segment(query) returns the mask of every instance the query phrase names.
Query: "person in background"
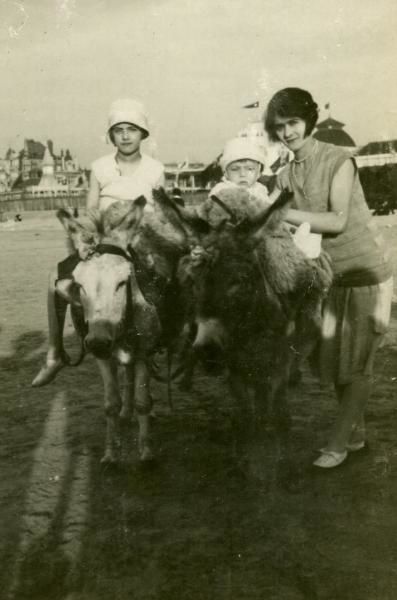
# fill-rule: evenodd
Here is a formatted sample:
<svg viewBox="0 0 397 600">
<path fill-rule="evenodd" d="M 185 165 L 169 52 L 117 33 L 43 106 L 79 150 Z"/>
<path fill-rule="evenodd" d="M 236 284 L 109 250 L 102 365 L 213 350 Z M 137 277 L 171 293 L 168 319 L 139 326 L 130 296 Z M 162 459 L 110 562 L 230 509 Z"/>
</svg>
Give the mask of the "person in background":
<svg viewBox="0 0 397 600">
<path fill-rule="evenodd" d="M 185 203 L 180 188 L 176 187 L 174 187 L 172 191 L 172 198 L 175 202 L 181 206 L 184 206 Z"/>
<path fill-rule="evenodd" d="M 87 201 L 87 209 L 98 209 L 103 212 L 112 204 L 119 201 L 129 202 L 143 195 L 146 200 L 145 211 L 154 212 L 154 203 L 152 193 L 153 189 L 164 186 L 164 168 L 161 163 L 141 151 L 141 142 L 149 136 L 148 117 L 142 104 L 133 99 L 122 99 L 114 102 L 110 108 L 107 129 L 107 136 L 115 148 L 113 152 L 94 161 L 91 170 L 90 185 Z M 49 334 L 49 345 L 45 363 L 32 382 L 33 387 L 43 386 L 51 382 L 65 365 L 62 339 L 67 303 L 56 293 L 55 286 L 58 279 L 70 277 L 79 259 L 74 254 L 58 264 L 57 273 L 50 274 L 47 302 Z"/>
<path fill-rule="evenodd" d="M 354 158 L 342 148 L 316 140 L 311 134 L 318 119 L 318 108 L 310 93 L 299 88 L 285 88 L 274 95 L 268 104 L 264 119 L 265 128 L 271 140 L 280 141 L 293 152 L 294 158 L 279 174 L 272 200 L 285 189 L 293 192 L 293 206 L 287 211 L 286 221 L 297 228 L 307 222 L 311 231 L 322 235 L 322 247 L 331 256 L 335 280 L 323 308 L 322 336 L 318 354 L 318 369 L 322 382 L 333 382 L 339 406 L 339 412 L 326 444 L 313 464 L 324 469 L 336 467 L 345 461 L 349 453 L 365 448 L 365 431 L 364 412 L 371 392 L 374 357 L 383 339 L 389 323 L 393 290 L 392 270 L 388 253 L 365 200 Z"/>
</svg>

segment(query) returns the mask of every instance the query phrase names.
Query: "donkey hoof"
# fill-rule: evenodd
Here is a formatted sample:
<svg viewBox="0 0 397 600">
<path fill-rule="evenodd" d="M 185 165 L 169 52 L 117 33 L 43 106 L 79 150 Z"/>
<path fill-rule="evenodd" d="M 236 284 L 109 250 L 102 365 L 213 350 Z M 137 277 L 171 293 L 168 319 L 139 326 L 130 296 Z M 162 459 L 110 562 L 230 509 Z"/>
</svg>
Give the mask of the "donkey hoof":
<svg viewBox="0 0 397 600">
<path fill-rule="evenodd" d="M 100 461 L 101 465 L 107 466 L 108 465 L 113 465 L 117 464 L 118 461 L 116 455 L 112 452 L 106 452 L 105 454 Z"/>
<path fill-rule="evenodd" d="M 145 446 L 140 452 L 140 461 L 143 462 L 150 462 L 154 460 L 154 454 L 151 448 L 147 446 Z"/>
<path fill-rule="evenodd" d="M 133 412 L 129 410 L 123 411 L 125 410 L 122 410 L 119 415 L 121 423 L 124 424 L 130 424 L 133 418 Z"/>
</svg>

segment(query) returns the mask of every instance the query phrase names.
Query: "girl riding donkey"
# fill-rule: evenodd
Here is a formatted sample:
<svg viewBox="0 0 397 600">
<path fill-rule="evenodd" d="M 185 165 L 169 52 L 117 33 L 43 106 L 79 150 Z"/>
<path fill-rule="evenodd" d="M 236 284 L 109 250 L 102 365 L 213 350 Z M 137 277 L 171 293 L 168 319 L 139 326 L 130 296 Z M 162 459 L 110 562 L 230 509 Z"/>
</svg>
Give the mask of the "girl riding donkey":
<svg viewBox="0 0 397 600">
<path fill-rule="evenodd" d="M 154 212 L 154 203 L 151 190 L 164 185 L 164 167 L 160 162 L 141 152 L 141 142 L 149 136 L 148 119 L 143 106 L 135 100 L 125 99 L 115 101 L 111 106 L 109 114 L 107 135 L 117 151 L 97 159 L 92 165 L 90 184 L 86 209 L 98 209 L 103 212 L 112 204 L 119 201 L 130 201 L 143 195 L 146 200 L 144 211 Z M 33 387 L 43 386 L 51 382 L 65 365 L 63 345 L 63 329 L 67 304 L 55 291 L 56 280 L 70 277 L 78 259 L 73 255 L 58 264 L 57 274 L 51 273 L 48 291 L 48 302 L 49 345 L 45 364 L 32 382 Z"/>
</svg>

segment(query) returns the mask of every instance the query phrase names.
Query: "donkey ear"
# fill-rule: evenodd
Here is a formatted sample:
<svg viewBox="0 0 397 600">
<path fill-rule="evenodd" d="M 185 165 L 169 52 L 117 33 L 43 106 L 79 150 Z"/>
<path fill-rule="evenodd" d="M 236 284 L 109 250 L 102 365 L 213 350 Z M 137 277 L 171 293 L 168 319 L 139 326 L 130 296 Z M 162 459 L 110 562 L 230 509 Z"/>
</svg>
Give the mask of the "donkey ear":
<svg viewBox="0 0 397 600">
<path fill-rule="evenodd" d="M 147 202 L 146 198 L 142 195 L 138 196 L 133 202 L 135 206 L 143 209 L 147 203 Z"/>
<path fill-rule="evenodd" d="M 77 221 L 67 209 L 62 208 L 57 211 L 56 215 L 58 219 L 68 234 L 71 235 L 76 233 L 84 229 L 82 225 Z"/>
<path fill-rule="evenodd" d="M 253 218 L 249 219 L 245 219 L 236 225 L 236 232 L 243 233 L 249 235 L 254 235 L 262 228 L 266 226 L 268 230 L 273 231 L 277 229 L 285 218 L 290 203 L 294 194 L 284 189 L 272 205 L 259 213 Z"/>
<path fill-rule="evenodd" d="M 62 208 L 58 210 L 56 214 L 68 235 L 69 240 L 73 249 L 77 251 L 82 259 L 84 259 L 89 255 L 96 243 L 95 232 L 92 228 L 87 228 L 70 214 L 68 210 Z"/>
<path fill-rule="evenodd" d="M 209 223 L 197 215 L 196 211 L 181 205 L 167 195 L 163 188 L 158 188 L 153 190 L 153 196 L 156 202 L 160 205 L 163 212 L 168 219 L 176 226 L 183 231 L 184 235 L 188 237 L 195 234 L 202 235 L 207 235 L 211 230 Z"/>
<path fill-rule="evenodd" d="M 141 195 L 133 201 L 128 203 L 129 205 L 127 209 L 125 202 L 118 202 L 111 205 L 107 210 L 104 216 L 105 228 L 105 233 L 107 229 L 111 231 L 116 230 L 126 230 L 130 229 L 141 220 L 144 208 L 147 202 L 145 197 Z"/>
</svg>

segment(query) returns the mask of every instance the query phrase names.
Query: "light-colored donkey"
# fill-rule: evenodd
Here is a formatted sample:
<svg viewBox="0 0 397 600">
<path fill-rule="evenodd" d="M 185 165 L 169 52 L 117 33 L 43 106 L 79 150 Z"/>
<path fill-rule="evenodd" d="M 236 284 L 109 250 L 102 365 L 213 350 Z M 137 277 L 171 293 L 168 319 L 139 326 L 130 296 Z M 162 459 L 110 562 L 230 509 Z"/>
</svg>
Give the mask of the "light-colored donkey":
<svg viewBox="0 0 397 600">
<path fill-rule="evenodd" d="M 72 278 L 59 280 L 56 286 L 57 292 L 71 303 L 82 307 L 88 331 L 85 338 L 85 348 L 96 357 L 103 380 L 107 424 L 106 449 L 102 462 L 108 463 L 118 460 L 120 443 L 120 418 L 129 418 L 134 405 L 139 425 L 138 444 L 140 460 L 147 461 L 153 457 L 150 432 L 151 397 L 150 392 L 150 361 L 163 333 L 160 320 L 164 302 L 164 290 L 171 285 L 178 245 L 178 232 L 173 232 L 172 252 L 167 254 L 167 241 L 162 248 L 149 251 L 154 240 L 147 233 L 157 228 L 149 226 L 155 222 L 158 230 L 159 219 L 154 215 L 146 216 L 143 211 L 146 199 L 140 198 L 133 203 L 112 205 L 104 214 L 96 216 L 88 225 L 76 220 L 65 210 L 58 211 L 57 215 L 65 229 L 80 260 L 72 272 Z M 119 392 L 118 373 L 118 364 L 125 368 L 125 384 L 123 394 Z M 162 237 L 154 235 L 155 241 Z"/>
</svg>

